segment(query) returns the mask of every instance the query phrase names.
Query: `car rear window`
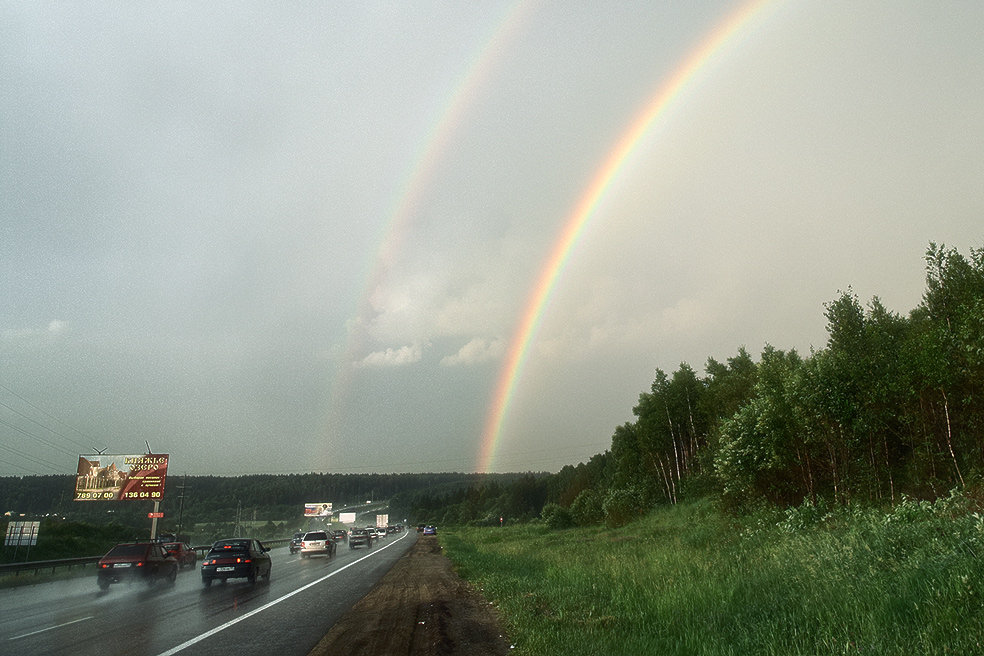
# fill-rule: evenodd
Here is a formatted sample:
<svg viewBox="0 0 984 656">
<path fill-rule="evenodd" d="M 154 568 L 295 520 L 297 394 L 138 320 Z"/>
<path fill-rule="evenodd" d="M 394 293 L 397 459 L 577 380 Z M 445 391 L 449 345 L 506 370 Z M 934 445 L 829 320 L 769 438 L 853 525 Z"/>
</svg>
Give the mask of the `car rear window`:
<svg viewBox="0 0 984 656">
<path fill-rule="evenodd" d="M 323 532 L 310 532 L 305 535 L 304 539 L 309 541 L 312 540 L 327 540 L 327 534 Z"/>
<path fill-rule="evenodd" d="M 146 555 L 147 549 L 147 545 L 133 544 L 135 545 L 118 545 L 111 550 L 107 555 L 108 556 L 137 557 Z"/>
</svg>

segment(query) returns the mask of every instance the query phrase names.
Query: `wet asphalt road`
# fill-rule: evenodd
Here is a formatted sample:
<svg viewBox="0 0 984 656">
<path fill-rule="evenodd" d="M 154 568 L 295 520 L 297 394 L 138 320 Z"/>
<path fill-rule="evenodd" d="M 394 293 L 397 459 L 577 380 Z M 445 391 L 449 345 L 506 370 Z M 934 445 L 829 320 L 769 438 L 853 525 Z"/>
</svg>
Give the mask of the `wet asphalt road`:
<svg viewBox="0 0 984 656">
<path fill-rule="evenodd" d="M 371 550 L 340 545 L 334 558 L 319 556 L 302 559 L 299 554 L 291 555 L 286 547 L 271 550 L 273 562 L 271 579 L 251 585 L 241 578 L 203 588 L 197 568 L 181 571 L 173 587 L 161 582 L 150 588 L 141 583 L 112 585 L 107 592 L 98 591 L 95 576 L 0 591 L 0 653 L 27 656 L 76 654 L 169 656 L 173 654 L 257 656 L 262 655 L 291 656 L 307 654 L 347 610 L 365 595 L 418 538 L 413 530 L 380 539 Z"/>
</svg>

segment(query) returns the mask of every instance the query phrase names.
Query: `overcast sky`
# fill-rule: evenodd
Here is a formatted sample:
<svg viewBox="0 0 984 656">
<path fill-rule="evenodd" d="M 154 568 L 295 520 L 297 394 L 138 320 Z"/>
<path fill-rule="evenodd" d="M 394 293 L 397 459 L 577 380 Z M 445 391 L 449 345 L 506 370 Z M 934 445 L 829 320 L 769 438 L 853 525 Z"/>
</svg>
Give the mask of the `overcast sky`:
<svg viewBox="0 0 984 656">
<path fill-rule="evenodd" d="M 172 474 L 475 471 L 497 381 L 536 280 L 579 200 L 633 120 L 701 44 L 744 3 L 725 0 L 586 2 L 49 2 L 1 0 L 0 5 L 0 475 L 74 473 L 78 454 L 106 448 L 109 453 L 170 453 Z M 701 374 L 708 356 L 724 361 L 744 345 L 756 358 L 765 344 L 806 353 L 825 344 L 823 305 L 851 286 L 864 303 L 877 294 L 889 309 L 905 314 L 919 303 L 924 287 L 923 255 L 930 240 L 967 251 L 984 246 L 984 8 L 979 0 L 802 2 L 770 2 L 734 31 L 647 132 L 586 225 L 550 295 L 503 423 L 493 471 L 554 471 L 604 451 L 655 374 L 688 362 Z"/>
</svg>

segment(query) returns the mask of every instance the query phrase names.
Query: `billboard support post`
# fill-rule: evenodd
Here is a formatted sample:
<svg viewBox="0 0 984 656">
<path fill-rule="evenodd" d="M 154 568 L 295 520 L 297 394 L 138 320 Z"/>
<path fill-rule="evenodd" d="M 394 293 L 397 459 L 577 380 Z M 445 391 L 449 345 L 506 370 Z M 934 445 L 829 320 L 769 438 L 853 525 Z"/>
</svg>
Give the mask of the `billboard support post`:
<svg viewBox="0 0 984 656">
<path fill-rule="evenodd" d="M 158 517 L 159 513 L 160 501 L 154 501 L 154 508 L 152 521 L 151 526 L 151 532 L 150 539 L 152 542 L 156 540 L 156 536 Z"/>
</svg>

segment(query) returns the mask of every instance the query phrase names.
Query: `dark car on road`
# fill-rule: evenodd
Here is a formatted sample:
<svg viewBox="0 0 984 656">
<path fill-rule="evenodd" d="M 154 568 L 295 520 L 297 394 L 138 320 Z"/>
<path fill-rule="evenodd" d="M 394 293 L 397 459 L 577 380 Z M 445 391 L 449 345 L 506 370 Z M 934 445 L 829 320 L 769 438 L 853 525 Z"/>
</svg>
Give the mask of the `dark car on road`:
<svg viewBox="0 0 984 656">
<path fill-rule="evenodd" d="M 297 553 L 301 548 L 301 543 L 306 532 L 298 532 L 294 534 L 289 545 L 289 550 L 291 554 Z"/>
<path fill-rule="evenodd" d="M 335 554 L 336 550 L 336 545 L 334 539 L 325 531 L 313 531 L 305 534 L 302 539 L 300 551 L 302 558 L 318 554 L 324 554 L 331 558 Z"/>
<path fill-rule="evenodd" d="M 112 583 L 140 581 L 150 585 L 160 580 L 164 580 L 173 585 L 176 579 L 178 568 L 178 561 L 173 557 L 168 555 L 161 543 L 129 543 L 116 545 L 97 564 L 97 578 L 99 587 L 106 591 Z"/>
<path fill-rule="evenodd" d="M 349 548 L 353 549 L 357 546 L 366 546 L 367 548 L 371 548 L 373 539 L 370 535 L 368 529 L 353 529 L 348 539 Z"/>
<path fill-rule="evenodd" d="M 169 542 L 162 545 L 167 553 L 176 559 L 180 568 L 189 567 L 194 567 L 197 561 L 197 553 L 193 550 L 189 544 L 180 542 Z"/>
<path fill-rule="evenodd" d="M 343 529 L 337 529 L 329 532 L 331 536 L 335 541 L 336 543 L 340 542 L 345 543 L 348 539 L 348 533 Z"/>
<path fill-rule="evenodd" d="M 202 582 L 205 587 L 209 587 L 215 579 L 223 581 L 232 578 L 246 578 L 252 585 L 258 577 L 269 579 L 273 563 L 268 553 L 271 550 L 255 539 L 241 538 L 232 538 L 215 542 L 202 562 L 201 572 Z"/>
</svg>

